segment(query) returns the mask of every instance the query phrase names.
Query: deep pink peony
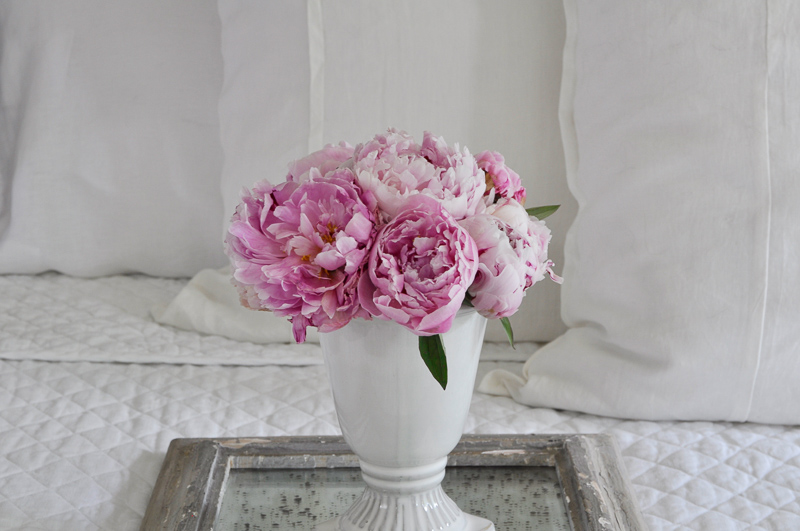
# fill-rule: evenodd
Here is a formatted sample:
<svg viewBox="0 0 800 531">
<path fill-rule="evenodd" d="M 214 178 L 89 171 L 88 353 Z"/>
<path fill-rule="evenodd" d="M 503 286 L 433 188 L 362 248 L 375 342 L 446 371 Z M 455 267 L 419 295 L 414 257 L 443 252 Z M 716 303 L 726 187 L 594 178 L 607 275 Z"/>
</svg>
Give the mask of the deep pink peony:
<svg viewBox="0 0 800 531">
<path fill-rule="evenodd" d="M 303 158 L 295 161 L 290 164 L 286 180 L 291 181 L 303 182 L 309 179 L 309 173 L 312 168 L 316 168 L 319 172 L 323 176 L 330 172 L 339 168 L 342 164 L 353 156 L 354 148 L 349 144 L 345 142 L 341 142 L 337 145 L 331 144 L 327 145 L 322 149 L 310 154 Z"/>
<path fill-rule="evenodd" d="M 373 237 L 374 215 L 362 200 L 350 169 L 339 169 L 322 176 L 317 168 L 311 167 L 304 182 L 288 181 L 274 187 L 265 181 L 257 184 L 252 191 L 245 191 L 231 223 L 226 240 L 226 251 L 232 262 L 234 281 L 244 305 L 254 309 L 269 310 L 291 319 L 295 338 L 299 342 L 305 341 L 306 326 L 316 326 L 323 332 L 332 331 L 342 327 L 355 317 L 369 318 L 369 314 L 360 306 L 356 290 Z"/>
<path fill-rule="evenodd" d="M 485 180 L 487 185 L 486 191 L 487 201 L 490 204 L 501 198 L 513 199 L 524 205 L 526 197 L 526 191 L 518 174 L 506 166 L 504 157 L 499 153 L 491 151 L 484 151 L 475 156 L 479 168 L 485 172 L 486 176 Z"/>
<path fill-rule="evenodd" d="M 488 318 L 508 317 L 517 311 L 523 299 L 525 291 L 548 274 L 557 282 L 562 281 L 552 271 L 552 263 L 547 257 L 547 250 L 551 235 L 544 222 L 528 216 L 523 207 L 513 199 L 500 199 L 497 204 L 491 205 L 485 214 L 474 216 L 461 222 L 475 241 L 479 254 L 479 268 L 474 281 L 469 290 L 472 304 L 481 314 Z"/>
<path fill-rule="evenodd" d="M 454 317 L 462 303 L 467 289 L 473 280 L 478 266 L 478 253 L 473 239 L 437 201 L 427 196 L 419 194 L 408 198 L 395 217 L 381 229 L 376 238 L 369 258 L 369 275 L 362 275 L 359 287 L 360 302 L 372 315 L 385 319 L 390 319 L 406 327 L 418 335 L 432 335 L 445 332 L 450 329 Z"/>
<path fill-rule="evenodd" d="M 391 129 L 385 134 L 376 135 L 370 142 L 356 146 L 353 159 L 353 170 L 362 189 L 373 192 L 377 198 L 378 206 L 388 220 L 394 217 L 409 197 L 420 194 L 429 196 L 440 201 L 447 211 L 457 219 L 473 215 L 483 207 L 483 197 L 486 185 L 485 178 L 473 158 L 466 149 L 462 151 L 448 147 L 443 139 L 426 132 L 423 144 L 419 145 L 406 133 Z"/>
</svg>

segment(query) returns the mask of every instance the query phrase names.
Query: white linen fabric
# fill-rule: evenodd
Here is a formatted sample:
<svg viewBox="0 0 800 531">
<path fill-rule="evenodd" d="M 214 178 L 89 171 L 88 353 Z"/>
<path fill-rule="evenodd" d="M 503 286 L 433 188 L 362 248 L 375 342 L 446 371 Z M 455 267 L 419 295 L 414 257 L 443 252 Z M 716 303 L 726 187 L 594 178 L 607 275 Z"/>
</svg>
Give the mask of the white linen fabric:
<svg viewBox="0 0 800 531">
<path fill-rule="evenodd" d="M 217 10 L 211 2 L 146 0 L 131 2 L 25 0 L 0 3 L 0 91 L 3 101 L 0 110 L 0 233 L 0 273 L 35 273 L 52 269 L 86 277 L 133 271 L 165 276 L 187 276 L 205 267 L 220 267 L 225 261 L 217 228 L 223 212 L 218 180 L 222 163 L 217 108 L 222 71 Z"/>
<path fill-rule="evenodd" d="M 20 360 L 162 363 L 209 365 L 217 364 L 246 366 L 267 365 L 311 365 L 323 363 L 319 345 L 310 340 L 302 345 L 294 344 L 290 327 L 284 319 L 243 308 L 235 298 L 235 293 L 222 288 L 230 281 L 226 271 L 205 270 L 189 281 L 136 275 L 112 276 L 95 279 L 82 279 L 51 273 L 34 276 L 20 275 L 0 275 L 0 358 Z M 504 343 L 485 343 L 481 358 L 488 361 L 524 361 L 538 349 L 538 343 L 520 342 L 513 351 Z M 243 320 L 246 325 L 236 326 L 237 320 Z M 233 293 L 234 300 L 227 299 Z"/>
<path fill-rule="evenodd" d="M 246 341 L 256 343 L 286 343 L 294 341 L 291 325 L 287 319 L 265 311 L 254 311 L 243 306 L 240 302 L 238 294 L 231 284 L 231 267 L 225 267 L 218 270 L 207 269 L 200 272 L 167 304 L 155 306 L 151 312 L 156 322 L 173 326 L 185 330 L 192 330 L 207 334 L 222 336 L 240 341 Z M 306 341 L 312 343 L 319 343 L 316 328 L 309 328 Z"/>
<path fill-rule="evenodd" d="M 221 43 L 224 62 L 224 81 L 219 100 L 220 136 L 224 154 L 224 163 L 221 183 L 225 212 L 225 230 L 239 200 L 241 190 L 265 178 L 276 184 L 286 177 L 289 163 L 309 153 L 311 68 L 309 57 L 309 21 L 305 2 L 266 2 L 259 0 L 228 0 L 219 2 L 218 7 L 221 24 Z"/>
<path fill-rule="evenodd" d="M 152 323 L 147 309 L 171 299 L 185 281 L 133 275 L 84 280 L 51 274 L 0 277 L 0 302 L 18 299 L 16 306 L 0 308 L 0 432 L 0 529 L 81 530 L 138 530 L 170 440 L 180 437 L 238 437 L 295 435 L 331 435 L 340 433 L 324 365 L 295 366 L 279 365 L 246 366 L 202 365 L 209 346 L 206 336 Z M 650 530 L 783 530 L 800 528 L 800 428 L 747 423 L 630 421 L 521 405 L 509 398 L 475 393 L 465 428 L 467 433 L 610 433 L 617 440 L 638 502 Z M 72 361 L 39 361 L 31 350 L 28 359 L 7 360 L 10 337 L 21 343 L 41 337 L 47 328 L 57 328 L 51 347 L 64 343 L 84 343 L 74 349 Z M 252 343 L 225 342 L 234 363 L 252 357 Z M 482 359 L 489 349 L 495 359 L 520 360 L 508 345 L 485 345 Z M 146 344 L 153 356 L 135 364 L 80 361 L 81 353 L 89 360 L 108 359 L 136 360 Z M 521 362 L 482 362 L 479 375 L 496 366 L 519 372 Z M 164 360 L 194 344 L 194 357 L 176 356 L 173 363 L 149 363 L 159 352 Z M 259 346 L 262 357 L 276 359 L 283 345 Z M 9 312 L 18 315 L 17 325 L 7 318 Z"/>
<path fill-rule="evenodd" d="M 219 3 L 226 77 L 220 101 L 221 136 L 225 154 L 223 193 L 226 212 L 230 215 L 237 204 L 241 188 L 266 177 L 275 184 L 285 177 L 288 163 L 328 143 L 365 142 L 390 127 L 406 130 L 420 141 L 425 129 L 468 147 L 474 152 L 490 149 L 501 152 L 529 189 L 528 205 L 563 204 L 565 208 L 547 221 L 555 235 L 549 253 L 560 269 L 563 241 L 574 203 L 561 176 L 564 172 L 557 120 L 558 82 L 564 28 L 560 3 L 499 1 L 488 7 L 484 2 L 451 0 L 433 3 L 421 0 L 399 3 L 352 0 L 322 3 L 317 0 L 288 3 L 228 0 Z M 553 339 L 565 329 L 559 315 L 559 286 L 544 282 L 534 287 L 512 321 L 519 340 L 540 341 Z M 486 337 L 500 342 L 506 335 L 499 323 L 492 322 Z"/>
<path fill-rule="evenodd" d="M 562 311 L 570 331 L 537 353 L 525 367 L 524 378 L 500 373 L 485 381 L 484 389 L 510 394 L 523 403 L 629 418 L 729 420 L 800 424 L 800 325 L 800 212 L 796 207 L 800 200 L 800 99 L 800 5 L 787 1 L 744 1 L 732 9 L 728 1 L 648 3 L 566 0 L 568 28 L 561 109 L 570 187 L 579 203 L 579 213 L 567 237 Z"/>
<path fill-rule="evenodd" d="M 55 274 L 45 274 L 37 276 L 11 275 L 0 276 L 0 358 L 63 361 L 99 361 L 110 362 L 218 364 L 248 366 L 276 364 L 293 365 L 323 364 L 319 344 L 273 343 L 268 347 L 246 341 L 235 341 L 220 335 L 204 335 L 158 324 L 151 319 L 151 313 L 182 319 L 169 311 L 169 300 L 191 298 L 196 289 L 192 287 L 184 295 L 185 279 L 154 278 L 140 275 L 83 279 Z M 204 302 L 200 295 L 194 295 L 194 301 L 207 305 L 218 304 L 211 293 Z M 231 325 L 223 324 L 223 328 L 237 330 Z"/>
</svg>

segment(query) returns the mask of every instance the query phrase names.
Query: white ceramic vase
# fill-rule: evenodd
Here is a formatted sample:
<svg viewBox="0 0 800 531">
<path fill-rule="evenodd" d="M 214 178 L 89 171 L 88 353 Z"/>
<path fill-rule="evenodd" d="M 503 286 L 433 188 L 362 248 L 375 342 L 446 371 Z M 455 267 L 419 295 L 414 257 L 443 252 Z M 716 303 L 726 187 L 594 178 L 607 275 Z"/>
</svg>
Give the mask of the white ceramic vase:
<svg viewBox="0 0 800 531">
<path fill-rule="evenodd" d="M 367 486 L 360 498 L 344 513 L 335 519 L 317 526 L 318 531 L 429 531 L 446 529 L 450 531 L 487 531 L 495 529 L 491 522 L 462 512 L 441 488 L 448 454 L 460 440 L 470 405 L 486 322 L 474 309 L 460 309 L 449 332 L 443 335 L 448 367 L 448 383 L 445 391 L 434 379 L 419 354 L 418 337 L 395 322 L 376 320 L 354 320 L 340 330 L 319 335 L 341 429 L 345 439 L 359 459 L 363 478 Z"/>
</svg>

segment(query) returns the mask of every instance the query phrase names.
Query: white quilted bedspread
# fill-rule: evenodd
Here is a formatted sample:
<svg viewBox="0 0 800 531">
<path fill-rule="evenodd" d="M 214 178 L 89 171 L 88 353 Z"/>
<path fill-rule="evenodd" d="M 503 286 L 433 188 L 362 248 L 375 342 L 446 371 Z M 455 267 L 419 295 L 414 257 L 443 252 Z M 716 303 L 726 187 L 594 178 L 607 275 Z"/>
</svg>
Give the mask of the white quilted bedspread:
<svg viewBox="0 0 800 531">
<path fill-rule="evenodd" d="M 237 362 L 238 356 L 282 356 L 284 346 L 266 347 L 201 336 L 156 325 L 146 314 L 150 304 L 170 299 L 181 287 L 182 281 L 133 277 L 115 277 L 90 281 L 49 275 L 37 277 L 0 277 L 0 358 L 0 423 L 0 530 L 137 530 L 170 440 L 179 437 L 233 437 L 339 433 L 323 365 L 319 365 L 317 347 L 309 346 L 298 354 L 309 356 L 310 366 L 216 364 Z M 466 431 L 473 433 L 612 433 L 619 444 L 635 495 L 651 530 L 685 529 L 708 530 L 751 529 L 782 530 L 800 529 L 800 428 L 727 423 L 627 421 L 523 406 L 509 399 L 475 393 Z M 111 355 L 130 363 L 99 362 Z M 499 362 L 486 362 L 483 371 Z"/>
</svg>

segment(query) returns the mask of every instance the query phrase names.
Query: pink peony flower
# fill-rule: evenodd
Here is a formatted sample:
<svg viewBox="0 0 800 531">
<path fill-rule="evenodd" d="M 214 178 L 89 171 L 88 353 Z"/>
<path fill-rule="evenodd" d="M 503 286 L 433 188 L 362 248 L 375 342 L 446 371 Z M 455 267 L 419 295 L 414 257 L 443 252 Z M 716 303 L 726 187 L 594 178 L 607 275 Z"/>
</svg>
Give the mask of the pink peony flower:
<svg viewBox="0 0 800 531">
<path fill-rule="evenodd" d="M 496 199 L 503 198 L 513 199 L 524 205 L 526 197 L 526 191 L 518 174 L 506 166 L 504 157 L 499 153 L 491 151 L 483 151 L 475 157 L 479 168 L 485 172 L 487 204 L 493 204 Z"/>
<path fill-rule="evenodd" d="M 232 262 L 234 282 L 244 305 L 254 309 L 269 310 L 291 319 L 295 338 L 299 342 L 305 341 L 306 326 L 316 326 L 323 332 L 336 330 L 356 317 L 370 318 L 369 314 L 360 307 L 356 291 L 373 237 L 374 219 L 372 212 L 363 202 L 351 171 L 345 168 L 330 172 L 323 177 L 317 168 L 311 167 L 304 182 L 288 181 L 274 187 L 265 181 L 257 184 L 251 192 L 245 191 L 233 217 L 226 240 L 226 251 Z"/>
<path fill-rule="evenodd" d="M 290 181 L 303 182 L 309 179 L 309 172 L 312 168 L 316 168 L 322 176 L 338 168 L 346 161 L 352 157 L 354 149 L 351 145 L 345 142 L 341 142 L 337 145 L 329 144 L 320 150 L 310 154 L 303 158 L 293 162 L 289 166 L 289 170 L 286 180 Z"/>
<path fill-rule="evenodd" d="M 517 311 L 527 289 L 540 280 L 548 273 L 555 282 L 562 281 L 552 271 L 552 261 L 547 259 L 547 249 L 550 239 L 550 231 L 543 222 L 527 215 L 523 207 L 515 199 L 501 199 L 498 203 L 489 207 L 486 213 L 460 221 L 475 241 L 479 255 L 479 265 L 475 280 L 468 290 L 473 306 L 484 316 L 490 318 L 508 317 Z"/>
<path fill-rule="evenodd" d="M 374 193 L 379 208 L 389 219 L 395 216 L 408 197 L 419 193 L 436 174 L 436 168 L 419 155 L 419 147 L 410 136 L 405 133 L 390 129 L 388 133 L 376 135 L 371 141 L 356 146 L 353 159 L 353 168 L 357 181 L 361 187 Z"/>
<path fill-rule="evenodd" d="M 552 269 L 554 263 L 546 257 L 551 237 L 551 233 L 545 222 L 527 214 L 523 206 L 513 199 L 502 199 L 487 209 L 487 213 L 501 220 L 518 233 L 525 235 L 530 245 L 530 249 L 536 256 L 535 260 L 529 255 L 525 255 L 528 272 L 526 276 L 526 289 L 535 283 L 543 279 L 546 273 L 554 281 L 559 284 L 563 282 L 562 278 L 556 275 Z"/>
<path fill-rule="evenodd" d="M 356 146 L 353 159 L 353 168 L 358 182 L 362 189 L 375 193 L 378 206 L 389 220 L 394 217 L 409 197 L 420 194 L 427 195 L 440 201 L 448 212 L 458 220 L 473 215 L 484 206 L 482 200 L 486 184 L 485 180 L 474 159 L 466 149 L 462 151 L 449 148 L 442 139 L 426 132 L 422 146 L 418 145 L 409 134 L 391 129 L 385 134 L 377 135 L 369 142 Z"/>
<path fill-rule="evenodd" d="M 437 178 L 429 182 L 427 193 L 433 197 L 440 200 L 446 209 L 458 220 L 474 215 L 482 210 L 483 204 L 482 200 L 486 189 L 486 180 L 475 159 L 466 148 L 460 150 L 457 144 L 452 148 L 448 146 L 442 137 L 437 137 L 429 132 L 425 132 L 420 153 L 438 168 Z"/>
<path fill-rule="evenodd" d="M 395 321 L 419 335 L 432 335 L 445 332 L 450 329 L 454 317 L 462 303 L 467 289 L 474 279 L 478 264 L 478 255 L 474 240 L 437 201 L 420 193 L 408 198 L 393 220 L 384 226 L 377 235 L 369 258 L 369 275 L 361 275 L 359 297 L 362 305 L 374 316 Z"/>
</svg>

